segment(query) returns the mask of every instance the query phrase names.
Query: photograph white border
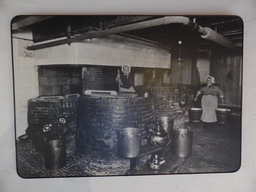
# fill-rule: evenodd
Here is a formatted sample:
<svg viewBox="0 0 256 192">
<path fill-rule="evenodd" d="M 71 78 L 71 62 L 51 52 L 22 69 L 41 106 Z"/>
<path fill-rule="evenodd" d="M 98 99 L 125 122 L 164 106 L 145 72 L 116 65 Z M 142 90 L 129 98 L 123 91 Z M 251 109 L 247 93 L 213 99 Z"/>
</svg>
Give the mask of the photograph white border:
<svg viewBox="0 0 256 192">
<path fill-rule="evenodd" d="M 190 1 L 148 1 L 144 0 L 120 1 L 77 1 L 48 1 L 28 0 L 24 1 L 12 0 L 4 0 L 0 2 L 0 21 L 1 27 L 0 32 L 2 36 L 0 40 L 0 57 L 2 61 L 0 73 L 2 79 L 1 88 L 1 105 L 0 154 L 1 163 L 0 168 L 0 191 L 159 191 L 255 191 L 256 187 L 256 154 L 255 149 L 256 143 L 255 139 L 256 131 L 255 127 L 256 123 L 256 106 L 255 97 L 256 67 L 253 66 L 256 59 L 255 48 L 256 14 L 255 10 L 256 4 L 255 0 L 243 1 L 232 0 L 228 1 L 218 0 L 209 2 L 201 0 L 196 2 Z M 173 175 L 163 176 L 142 176 L 90 178 L 27 179 L 23 179 L 18 176 L 16 170 L 15 140 L 14 117 L 12 63 L 11 48 L 11 35 L 10 26 L 11 20 L 15 15 L 52 14 L 135 14 L 137 15 L 148 14 L 181 15 L 189 14 L 190 15 L 218 15 L 222 14 L 227 15 L 238 15 L 244 20 L 244 50 L 243 73 L 243 92 L 242 141 L 242 164 L 240 170 L 234 173 L 224 174 Z"/>
</svg>

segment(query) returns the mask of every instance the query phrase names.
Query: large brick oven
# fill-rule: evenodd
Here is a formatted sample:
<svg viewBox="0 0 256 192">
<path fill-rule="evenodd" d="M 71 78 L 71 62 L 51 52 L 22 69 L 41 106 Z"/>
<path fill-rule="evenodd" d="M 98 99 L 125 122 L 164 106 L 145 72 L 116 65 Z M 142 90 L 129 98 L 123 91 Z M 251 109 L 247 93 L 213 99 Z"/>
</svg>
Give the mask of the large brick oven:
<svg viewBox="0 0 256 192">
<path fill-rule="evenodd" d="M 147 132 L 145 129 L 145 123 L 155 120 L 155 115 L 152 100 L 149 98 L 125 95 L 111 96 L 101 96 L 94 95 L 90 96 L 83 96 L 79 99 L 78 110 L 79 115 L 77 127 L 77 152 L 84 154 L 92 154 L 91 158 L 95 160 L 99 159 L 104 160 L 98 167 L 111 162 L 117 166 L 120 161 L 124 163 L 118 168 L 129 170 L 129 159 L 124 159 L 118 156 L 118 131 L 127 127 L 134 127 L 139 128 L 141 135 L 141 146 L 146 145 L 147 143 Z"/>
<path fill-rule="evenodd" d="M 45 142 L 48 139 L 66 139 L 67 153 L 69 155 L 74 155 L 76 147 L 75 146 L 76 120 L 77 122 L 77 111 L 79 94 L 70 94 L 65 96 L 44 96 L 33 98 L 28 101 L 28 127 L 26 132 L 35 148 L 39 151 L 43 151 Z M 50 125 L 51 129 L 47 132 L 44 131 L 44 127 Z"/>
<path fill-rule="evenodd" d="M 141 138 L 141 146 L 148 145 L 148 133 L 145 126 L 148 122 L 153 122 L 163 116 L 167 116 L 173 118 L 173 129 L 184 127 L 184 124 L 187 119 L 187 108 L 191 105 L 194 92 L 193 87 L 184 85 L 174 85 L 164 86 L 161 84 L 149 87 L 143 86 L 135 87 L 137 94 L 122 94 L 112 95 L 100 93 L 85 95 L 84 90 L 102 90 L 116 87 L 108 82 L 115 82 L 115 78 L 116 68 L 109 68 L 97 66 L 84 66 L 77 68 L 67 67 L 41 67 L 39 72 L 39 83 L 42 96 L 28 100 L 28 128 L 26 131 L 33 145 L 38 152 L 43 151 L 43 147 L 46 139 L 57 138 L 61 138 L 66 141 L 67 155 L 79 156 L 87 162 L 84 165 L 87 172 L 92 175 L 107 174 L 124 174 L 130 168 L 130 159 L 123 158 L 118 155 L 118 131 L 127 127 L 135 127 L 140 130 Z M 52 124 L 52 131 L 48 133 L 43 132 L 44 125 Z M 140 159 L 140 164 L 144 164 L 150 156 L 146 156 Z M 149 97 L 144 97 L 143 93 L 148 90 L 150 93 Z M 65 123 L 61 123 L 61 118 L 65 118 Z M 54 96 L 57 92 L 60 95 Z"/>
</svg>

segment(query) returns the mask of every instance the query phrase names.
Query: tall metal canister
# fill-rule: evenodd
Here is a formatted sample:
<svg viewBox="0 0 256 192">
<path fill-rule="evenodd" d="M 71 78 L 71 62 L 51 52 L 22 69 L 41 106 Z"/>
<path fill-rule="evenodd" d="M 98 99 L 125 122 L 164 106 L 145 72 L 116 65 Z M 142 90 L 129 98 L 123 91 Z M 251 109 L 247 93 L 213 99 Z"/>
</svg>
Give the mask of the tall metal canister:
<svg viewBox="0 0 256 192">
<path fill-rule="evenodd" d="M 61 168 L 66 165 L 66 148 L 65 144 L 63 140 L 59 140 L 55 139 L 57 140 L 50 140 L 46 141 L 45 146 L 44 154 L 45 160 L 45 168 L 51 170 L 53 170 Z"/>
<path fill-rule="evenodd" d="M 118 155 L 125 158 L 134 158 L 138 156 L 140 152 L 141 142 L 141 136 L 140 132 L 138 128 L 133 128 L 127 127 L 129 128 L 124 128 L 118 131 Z"/>
<path fill-rule="evenodd" d="M 189 129 L 184 128 L 180 129 L 175 129 L 173 132 L 173 138 L 171 146 L 171 150 L 173 154 L 179 157 L 184 158 L 189 157 L 192 153 L 192 145 L 193 135 L 192 137 L 193 132 Z"/>
</svg>

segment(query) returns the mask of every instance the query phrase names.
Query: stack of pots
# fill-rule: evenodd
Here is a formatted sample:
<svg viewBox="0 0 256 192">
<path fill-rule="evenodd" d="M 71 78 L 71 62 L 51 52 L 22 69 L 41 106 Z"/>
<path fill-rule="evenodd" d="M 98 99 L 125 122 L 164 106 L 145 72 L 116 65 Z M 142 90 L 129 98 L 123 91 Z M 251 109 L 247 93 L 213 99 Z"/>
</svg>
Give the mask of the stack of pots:
<svg viewBox="0 0 256 192">
<path fill-rule="evenodd" d="M 157 117 L 157 121 L 150 122 L 145 125 L 145 127 L 149 134 L 148 143 L 151 144 L 155 145 L 159 147 L 163 147 L 164 146 L 170 141 L 172 137 L 173 127 L 173 118 L 168 116 L 169 115 L 158 114 Z"/>
</svg>

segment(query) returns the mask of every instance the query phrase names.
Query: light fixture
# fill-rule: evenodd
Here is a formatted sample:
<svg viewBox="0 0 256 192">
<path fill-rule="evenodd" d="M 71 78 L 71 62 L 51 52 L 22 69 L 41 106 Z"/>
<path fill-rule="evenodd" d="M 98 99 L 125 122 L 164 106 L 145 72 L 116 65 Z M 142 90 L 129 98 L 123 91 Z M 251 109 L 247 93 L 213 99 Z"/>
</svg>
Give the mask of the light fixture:
<svg viewBox="0 0 256 192">
<path fill-rule="evenodd" d="M 178 64 L 180 67 L 181 63 L 181 49 L 180 45 L 182 44 L 182 41 L 178 41 L 179 47 L 179 51 Z"/>
</svg>

